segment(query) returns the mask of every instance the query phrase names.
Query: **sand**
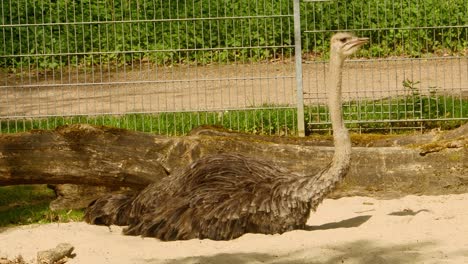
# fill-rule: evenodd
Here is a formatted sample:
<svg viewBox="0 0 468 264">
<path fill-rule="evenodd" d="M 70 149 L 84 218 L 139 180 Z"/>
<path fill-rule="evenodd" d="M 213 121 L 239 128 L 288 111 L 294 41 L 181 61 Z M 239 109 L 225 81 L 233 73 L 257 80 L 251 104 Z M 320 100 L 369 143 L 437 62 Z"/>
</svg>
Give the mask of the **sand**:
<svg viewBox="0 0 468 264">
<path fill-rule="evenodd" d="M 366 197 L 351 197 L 335 200 L 327 199 L 308 220 L 309 230 L 292 231 L 279 235 L 248 234 L 231 241 L 192 240 L 186 241 L 162 242 L 153 238 L 147 238 L 123 236 L 120 227 L 110 227 L 94 226 L 81 222 L 23 226 L 0 231 L 0 256 L 14 257 L 20 253 L 27 261 L 33 261 L 37 251 L 55 247 L 58 243 L 67 242 L 75 246 L 76 256 L 66 263 L 184 263 L 225 263 L 229 264 L 248 263 L 364 263 L 372 264 L 391 263 L 468 263 L 468 194 L 437 196 L 408 196 L 400 199 L 388 200 L 378 200 Z"/>
</svg>

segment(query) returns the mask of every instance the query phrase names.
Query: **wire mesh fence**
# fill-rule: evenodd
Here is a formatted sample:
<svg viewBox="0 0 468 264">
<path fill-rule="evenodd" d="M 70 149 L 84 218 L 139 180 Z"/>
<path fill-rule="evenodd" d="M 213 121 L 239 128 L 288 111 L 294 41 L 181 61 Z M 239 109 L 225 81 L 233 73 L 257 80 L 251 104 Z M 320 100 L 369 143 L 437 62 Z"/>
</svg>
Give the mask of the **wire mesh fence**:
<svg viewBox="0 0 468 264">
<path fill-rule="evenodd" d="M 187 133 L 192 127 L 204 124 L 221 124 L 231 129 L 267 133 L 287 133 L 296 129 L 283 123 L 294 115 L 294 65 L 289 61 L 294 50 L 292 30 L 292 4 L 287 0 L 250 2 L 224 1 L 95 1 L 25 1 L 2 2 L 1 9 L 3 16 L 0 27 L 2 46 L 0 64 L 3 68 L 0 87 L 0 115 L 3 131 L 57 126 L 63 123 L 80 122 L 102 123 L 168 134 Z M 276 128 L 287 126 L 282 132 Z"/>
<path fill-rule="evenodd" d="M 173 135 L 185 134 L 194 127 L 205 124 L 221 125 L 229 129 L 264 134 L 293 135 L 297 133 L 297 107 L 293 0 L 225 1 L 221 0 L 185 1 L 126 0 L 82 1 L 21 0 L 1 2 L 0 7 L 0 131 L 4 133 L 40 128 L 54 128 L 59 125 L 84 122 Z M 333 32 L 345 30 L 371 38 L 371 43 L 347 64 L 344 76 L 345 117 L 352 128 L 394 128 L 424 125 L 422 121 L 466 121 L 468 117 L 468 20 L 465 15 L 468 9 L 464 0 L 445 1 L 421 0 L 373 1 L 339 1 L 305 2 L 301 3 L 305 117 L 308 131 L 327 128 L 328 116 L 325 104 L 325 77 L 329 37 Z"/>
<path fill-rule="evenodd" d="M 343 78 L 345 104 L 343 108 L 350 127 L 360 129 L 395 129 L 433 125 L 442 126 L 448 122 L 457 123 L 466 122 L 468 115 L 468 20 L 467 16 L 468 6 L 461 1 L 396 0 L 398 1 L 337 1 L 315 2 L 304 6 L 304 36 L 306 60 L 304 67 L 306 79 L 305 92 L 306 104 L 314 106 L 309 108 L 306 118 L 311 129 L 320 129 L 330 122 L 324 105 L 326 80 L 324 74 L 327 64 L 321 59 L 326 56 L 330 35 L 338 31 L 352 31 L 358 35 L 370 38 L 370 43 L 359 52 L 356 57 L 347 63 Z"/>
</svg>

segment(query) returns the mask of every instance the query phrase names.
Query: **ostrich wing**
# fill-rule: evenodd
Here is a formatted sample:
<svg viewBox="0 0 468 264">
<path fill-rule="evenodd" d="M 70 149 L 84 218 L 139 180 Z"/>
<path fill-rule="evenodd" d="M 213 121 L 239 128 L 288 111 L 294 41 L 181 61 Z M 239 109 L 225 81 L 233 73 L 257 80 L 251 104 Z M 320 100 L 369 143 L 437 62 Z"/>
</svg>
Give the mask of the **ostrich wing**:
<svg viewBox="0 0 468 264">
<path fill-rule="evenodd" d="M 291 201 L 284 193 L 272 191 L 278 186 L 282 179 L 289 179 L 296 176 L 291 176 L 287 171 L 279 169 L 266 162 L 236 154 L 224 154 L 213 156 L 208 156 L 197 161 L 180 174 L 171 179 L 173 183 L 170 188 L 162 189 L 169 184 L 152 185 L 135 199 L 135 208 L 140 208 L 132 213 L 138 220 L 127 229 L 124 233 L 131 235 L 153 236 L 165 240 L 200 238 L 209 238 L 217 240 L 231 239 L 239 236 L 247 232 L 259 233 L 280 233 L 304 225 L 305 221 L 302 216 L 310 211 L 309 203 L 297 200 Z M 170 198 L 170 203 L 165 203 L 164 193 Z M 156 205 L 148 209 L 148 203 Z M 159 193 L 153 196 L 149 193 Z M 143 203 L 146 207 L 139 206 Z M 151 197 L 155 200 L 150 201 Z"/>
</svg>

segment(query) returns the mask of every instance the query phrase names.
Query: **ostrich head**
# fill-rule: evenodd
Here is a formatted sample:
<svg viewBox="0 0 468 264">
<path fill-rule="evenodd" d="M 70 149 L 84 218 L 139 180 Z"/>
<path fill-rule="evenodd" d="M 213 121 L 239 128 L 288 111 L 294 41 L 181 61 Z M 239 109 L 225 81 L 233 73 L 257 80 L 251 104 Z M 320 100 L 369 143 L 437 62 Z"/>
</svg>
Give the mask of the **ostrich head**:
<svg viewBox="0 0 468 264">
<path fill-rule="evenodd" d="M 331 39 L 331 52 L 336 54 L 340 56 L 339 57 L 343 59 L 351 55 L 357 51 L 363 44 L 367 43 L 369 39 L 367 38 L 359 38 L 354 35 L 350 33 L 336 33 Z"/>
</svg>

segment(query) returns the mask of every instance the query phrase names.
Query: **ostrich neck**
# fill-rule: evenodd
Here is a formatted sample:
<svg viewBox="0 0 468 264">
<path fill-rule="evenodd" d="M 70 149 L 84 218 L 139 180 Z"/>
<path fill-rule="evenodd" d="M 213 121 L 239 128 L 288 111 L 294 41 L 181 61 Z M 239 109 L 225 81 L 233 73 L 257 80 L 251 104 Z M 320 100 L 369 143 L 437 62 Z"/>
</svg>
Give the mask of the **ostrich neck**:
<svg viewBox="0 0 468 264">
<path fill-rule="evenodd" d="M 327 84 L 328 96 L 328 104 L 333 132 L 334 147 L 335 149 L 331 165 L 316 177 L 311 177 L 307 184 L 309 191 L 309 199 L 311 202 L 313 207 L 317 206 L 324 198 L 327 194 L 331 192 L 347 173 L 349 169 L 351 149 L 351 143 L 348 131 L 344 125 L 342 107 L 342 70 L 344 62 L 345 61 L 332 51 L 330 60 Z"/>
<path fill-rule="evenodd" d="M 332 53 L 330 60 L 328 79 L 327 81 L 328 85 L 327 89 L 328 91 L 328 104 L 333 132 L 333 136 L 335 149 L 335 153 L 333 159 L 333 164 L 335 165 L 341 164 L 343 159 L 343 154 L 349 158 L 351 146 L 349 135 L 348 131 L 344 125 L 342 107 L 342 71 L 344 60 L 337 55 Z"/>
<path fill-rule="evenodd" d="M 286 188 L 288 193 L 293 194 L 299 200 L 310 202 L 313 210 L 325 197 L 329 193 L 334 189 L 338 182 L 340 182 L 347 173 L 349 169 L 351 150 L 351 144 L 349 134 L 344 124 L 342 113 L 341 98 L 342 94 L 341 87 L 343 60 L 339 56 L 332 54 L 330 61 L 328 77 L 328 103 L 332 126 L 335 151 L 330 165 L 317 175 L 309 175 L 293 181 L 295 182 L 289 182 L 289 186 Z"/>
</svg>

